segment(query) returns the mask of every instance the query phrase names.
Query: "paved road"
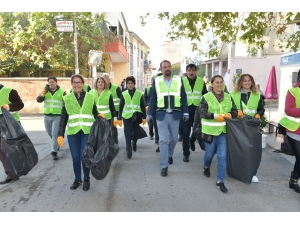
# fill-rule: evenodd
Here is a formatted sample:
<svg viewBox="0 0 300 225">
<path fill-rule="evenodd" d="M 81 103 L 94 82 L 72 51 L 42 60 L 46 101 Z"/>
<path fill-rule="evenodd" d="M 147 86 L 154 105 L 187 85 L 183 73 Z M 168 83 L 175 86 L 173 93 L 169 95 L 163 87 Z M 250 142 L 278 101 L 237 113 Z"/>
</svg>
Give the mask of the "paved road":
<svg viewBox="0 0 300 225">
<path fill-rule="evenodd" d="M 114 160 L 107 176 L 104 180 L 97 180 L 91 176 L 91 189 L 86 192 L 80 187 L 74 191 L 69 189 L 74 179 L 72 167 L 72 162 L 66 139 L 63 147 L 59 152 L 59 161 L 53 161 L 49 153 L 49 138 L 44 130 L 43 116 L 22 116 L 22 123 L 28 135 L 34 144 L 39 155 L 39 162 L 26 176 L 22 176 L 18 181 L 0 186 L 0 211 L 5 212 L 126 212 L 283 212 L 300 212 L 300 195 L 288 188 L 289 177 L 294 161 L 293 157 L 275 153 L 269 144 L 264 150 L 261 163 L 258 173 L 259 182 L 248 185 L 227 176 L 225 180 L 225 184 L 229 191 L 227 195 L 222 193 L 215 187 L 216 175 L 216 159 L 213 160 L 210 178 L 206 178 L 202 173 L 204 151 L 197 145 L 196 151 L 191 153 L 190 162 L 186 163 L 182 161 L 182 151 L 181 142 L 177 143 L 174 155 L 174 163 L 169 166 L 169 175 L 161 178 L 159 164 L 160 156 L 155 151 L 157 145 L 148 138 L 140 139 L 137 144 L 138 149 L 130 161 L 126 161 L 125 142 L 122 128 L 118 129 L 119 133 L 120 151 Z M 0 178 L 4 180 L 5 176 L 1 167 L 0 172 Z M 143 127 L 148 133 L 148 126 Z"/>
</svg>

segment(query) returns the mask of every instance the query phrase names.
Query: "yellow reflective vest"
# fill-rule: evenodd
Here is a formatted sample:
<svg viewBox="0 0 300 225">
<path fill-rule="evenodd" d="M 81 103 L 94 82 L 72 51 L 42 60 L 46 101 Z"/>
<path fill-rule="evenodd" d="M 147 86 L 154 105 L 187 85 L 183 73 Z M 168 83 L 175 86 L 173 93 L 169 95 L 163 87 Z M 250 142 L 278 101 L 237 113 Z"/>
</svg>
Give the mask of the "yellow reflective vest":
<svg viewBox="0 0 300 225">
<path fill-rule="evenodd" d="M 67 127 L 67 135 L 73 135 L 77 133 L 81 130 L 85 133 L 83 134 L 89 134 L 93 123 L 95 121 L 93 113 L 94 98 L 92 94 L 88 93 L 85 94 L 85 97 L 81 108 L 80 106 L 74 94 L 75 93 L 71 93 L 67 95 L 63 97 L 63 98 L 65 105 L 66 110 L 69 116 L 68 118 Z"/>
<path fill-rule="evenodd" d="M 224 92 L 224 98 L 222 102 L 220 103 L 212 92 L 208 92 L 207 94 L 203 95 L 208 105 L 208 111 L 209 113 L 224 114 L 231 112 L 232 106 L 231 96 L 227 93 Z M 208 119 L 202 118 L 201 120 L 202 128 L 202 132 L 209 135 L 213 135 L 216 136 L 221 134 L 222 133 L 226 133 L 226 122 L 219 122 L 215 119 Z"/>
<path fill-rule="evenodd" d="M 300 117 L 294 117 L 286 115 L 278 122 L 281 124 L 281 125 L 291 131 L 296 131 L 300 126 Z M 296 88 L 290 88 L 289 91 L 295 98 L 296 106 L 296 108 L 300 108 L 300 88 L 298 87 L 294 87 Z"/>
<path fill-rule="evenodd" d="M 3 87 L 0 91 L 0 105 L 1 107 L 4 104 L 11 104 L 11 102 L 9 100 L 9 95 L 12 89 L 13 88 Z M 15 112 L 10 112 L 14 118 L 18 121 L 20 121 L 20 116 L 18 111 L 13 111 Z M 2 111 L 0 106 L 0 115 L 1 113 L 2 115 Z"/>
<path fill-rule="evenodd" d="M 241 100 L 241 92 L 239 91 L 236 93 L 231 95 L 237 108 L 237 110 L 241 110 L 241 105 L 242 103 L 243 113 L 247 115 L 254 116 L 257 112 L 258 105 L 260 98 L 260 94 L 254 94 L 252 91 L 248 100 L 247 105 L 242 101 Z"/>
<path fill-rule="evenodd" d="M 131 97 L 128 91 L 129 90 L 127 90 L 122 93 L 124 100 L 124 107 L 122 113 L 122 117 L 126 119 L 127 119 L 131 118 L 134 112 L 142 112 L 140 107 L 140 103 L 142 96 L 143 95 L 141 91 L 137 90 L 136 89 L 133 95 L 131 99 Z"/>
</svg>

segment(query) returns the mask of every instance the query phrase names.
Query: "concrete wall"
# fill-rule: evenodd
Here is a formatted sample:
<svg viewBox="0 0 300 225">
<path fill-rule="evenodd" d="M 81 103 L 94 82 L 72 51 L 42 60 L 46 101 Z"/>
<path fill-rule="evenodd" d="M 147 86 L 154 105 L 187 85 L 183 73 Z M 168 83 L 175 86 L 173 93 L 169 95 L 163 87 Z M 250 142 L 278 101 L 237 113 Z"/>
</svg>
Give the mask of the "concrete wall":
<svg viewBox="0 0 300 225">
<path fill-rule="evenodd" d="M 229 87 L 230 91 L 233 87 L 232 79 L 234 74 L 236 74 L 236 69 L 242 69 L 242 73 L 247 73 L 253 76 L 255 80 L 255 81 L 260 83 L 260 87 L 263 92 L 265 92 L 265 90 L 270 72 L 273 65 L 275 66 L 278 93 L 280 93 L 280 88 L 280 87 L 279 83 L 281 79 L 280 60 L 280 55 L 269 55 L 265 58 L 239 57 L 231 58 L 230 73 L 229 84 L 225 84 Z"/>
<path fill-rule="evenodd" d="M 0 84 L 14 89 L 17 90 L 21 98 L 24 103 L 24 108 L 19 112 L 22 113 L 43 113 L 43 103 L 38 103 L 36 100 L 37 96 L 43 91 L 43 89 L 47 83 L 47 77 L 43 78 L 1 78 L 0 80 Z M 72 88 L 70 80 L 70 78 L 57 78 L 58 80 L 58 85 L 68 93 L 66 94 L 70 93 L 71 88 Z M 86 78 L 85 81 L 92 89 L 92 78 Z"/>
</svg>

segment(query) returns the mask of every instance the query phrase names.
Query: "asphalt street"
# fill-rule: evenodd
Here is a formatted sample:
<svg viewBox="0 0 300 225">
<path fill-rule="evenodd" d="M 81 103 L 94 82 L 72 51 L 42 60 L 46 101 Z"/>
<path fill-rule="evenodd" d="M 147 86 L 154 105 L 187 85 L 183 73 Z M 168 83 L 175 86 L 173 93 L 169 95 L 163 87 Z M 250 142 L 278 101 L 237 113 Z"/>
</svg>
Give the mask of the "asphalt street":
<svg viewBox="0 0 300 225">
<path fill-rule="evenodd" d="M 125 142 L 123 128 L 118 127 L 120 152 L 113 161 L 108 175 L 102 180 L 97 180 L 91 175 L 91 187 L 89 191 L 83 191 L 81 186 L 76 190 L 69 190 L 74 178 L 71 158 L 66 137 L 63 146 L 58 152 L 59 160 L 53 161 L 50 154 L 50 139 L 45 131 L 42 115 L 22 115 L 21 120 L 23 127 L 34 145 L 39 157 L 39 162 L 27 175 L 14 182 L 0 186 L 0 212 L 7 212 L 300 212 L 300 195 L 287 187 L 294 161 L 294 157 L 274 152 L 272 147 L 268 144 L 263 150 L 261 163 L 257 175 L 260 183 L 245 184 L 226 175 L 225 184 L 228 189 L 228 194 L 223 194 L 216 186 L 216 174 L 217 158 L 213 159 L 210 178 L 206 178 L 202 173 L 204 152 L 196 143 L 196 150 L 190 154 L 190 163 L 183 162 L 182 142 L 177 143 L 173 159 L 174 163 L 169 166 L 169 173 L 167 177 L 163 177 L 159 174 L 161 170 L 159 166 L 160 156 L 155 150 L 158 146 L 147 137 L 139 140 L 137 144 L 137 152 L 133 152 L 132 160 L 126 161 Z M 0 180 L 5 179 L 5 175 L 1 166 L 0 171 Z M 148 126 L 143 126 L 144 129 L 148 132 Z M 275 137 L 270 134 L 270 139 Z"/>
</svg>

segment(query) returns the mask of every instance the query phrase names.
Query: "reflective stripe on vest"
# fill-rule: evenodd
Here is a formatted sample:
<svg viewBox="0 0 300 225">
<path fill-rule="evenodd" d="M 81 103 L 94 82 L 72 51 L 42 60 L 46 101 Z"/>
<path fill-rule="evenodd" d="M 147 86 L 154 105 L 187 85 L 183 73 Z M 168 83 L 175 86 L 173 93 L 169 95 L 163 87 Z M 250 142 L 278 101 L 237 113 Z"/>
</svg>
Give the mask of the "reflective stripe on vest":
<svg viewBox="0 0 300 225">
<path fill-rule="evenodd" d="M 109 106 L 109 101 L 111 93 L 111 92 L 107 90 L 103 90 L 103 91 L 99 97 L 98 95 L 98 91 L 94 89 L 89 92 L 89 93 L 93 94 L 98 111 L 98 113 L 104 114 L 105 115 L 105 119 L 108 120 L 112 118 L 112 115 Z"/>
<path fill-rule="evenodd" d="M 117 90 L 118 86 L 114 84 L 111 84 L 111 86 L 110 91 L 112 95 L 115 108 L 115 109 L 118 113 L 119 109 L 120 100 L 117 94 Z"/>
<path fill-rule="evenodd" d="M 285 115 L 279 122 L 281 125 L 291 131 L 296 131 L 300 126 L 300 117 L 294 117 Z M 290 87 L 289 92 L 294 96 L 296 104 L 296 108 L 300 108 L 300 88 L 298 87 L 294 87 L 296 88 L 291 88 Z"/>
<path fill-rule="evenodd" d="M 3 87 L 0 91 L 0 105 L 1 107 L 4 104 L 12 104 L 9 100 L 9 95 L 12 89 L 13 88 Z M 20 116 L 18 111 L 15 111 L 11 112 L 10 110 L 10 112 L 14 118 L 18 121 L 20 121 Z M 2 115 L 2 111 L 0 106 L 0 115 L 1 113 Z"/>
<path fill-rule="evenodd" d="M 224 93 L 224 98 L 223 100 L 220 104 L 217 99 L 212 92 L 208 92 L 207 94 L 203 95 L 208 105 L 208 113 L 225 114 L 230 112 L 232 108 L 232 103 L 230 95 L 226 93 Z M 213 135 L 219 135 L 223 132 L 224 133 L 226 133 L 226 122 L 219 122 L 215 119 L 208 119 L 202 118 L 201 120 L 202 128 L 202 132 L 206 134 Z"/>
<path fill-rule="evenodd" d="M 81 108 L 73 92 L 63 97 L 63 99 L 65 103 L 66 110 L 69 116 L 68 118 L 67 131 L 67 135 L 73 135 L 77 133 L 81 130 L 85 133 L 83 134 L 89 134 L 94 121 L 95 121 L 94 117 L 92 111 L 93 113 L 94 98 L 92 94 L 88 93 L 85 94 L 85 97 Z"/>
<path fill-rule="evenodd" d="M 140 107 L 140 103 L 142 95 L 142 92 L 138 90 L 135 90 L 135 91 L 132 98 L 131 97 L 128 91 L 129 90 L 127 90 L 122 93 L 122 94 L 125 101 L 124 103 L 124 107 L 122 113 L 122 117 L 126 119 L 127 119 L 131 118 L 133 113 L 137 111 L 138 112 L 142 112 Z"/>
<path fill-rule="evenodd" d="M 247 103 L 247 105 L 242 101 L 241 100 L 241 93 L 240 91 L 236 92 L 238 93 L 232 94 L 232 97 L 236 106 L 238 110 L 241 110 L 241 105 L 240 105 L 242 102 L 243 113 L 247 115 L 254 116 L 257 112 L 258 105 L 260 98 L 260 94 L 255 94 L 252 92 L 251 91 L 250 97 Z"/>
<path fill-rule="evenodd" d="M 183 78 L 183 82 L 187 96 L 187 98 L 188 106 L 192 105 L 199 106 L 201 97 L 202 97 L 202 91 L 204 82 L 203 79 L 196 76 L 195 80 L 196 78 L 195 84 L 192 92 L 192 87 L 190 86 L 188 78 L 186 77 Z"/>
<path fill-rule="evenodd" d="M 171 107 L 170 104 L 170 96 L 174 96 L 174 106 L 175 108 L 171 110 L 180 110 L 181 104 L 181 98 L 180 94 L 181 88 L 181 78 L 173 74 L 170 88 L 169 90 L 168 87 L 164 80 L 164 77 L 162 76 L 155 78 L 156 87 L 157 99 L 157 108 L 161 108 L 165 109 L 165 107 L 164 96 L 168 96 L 168 106 Z"/>
<path fill-rule="evenodd" d="M 44 114 L 56 114 L 60 115 L 62 110 L 63 104 L 63 95 L 65 91 L 63 89 L 59 88 L 59 89 L 55 91 L 54 95 L 53 95 L 49 92 L 45 95 L 44 106 Z"/>
</svg>

